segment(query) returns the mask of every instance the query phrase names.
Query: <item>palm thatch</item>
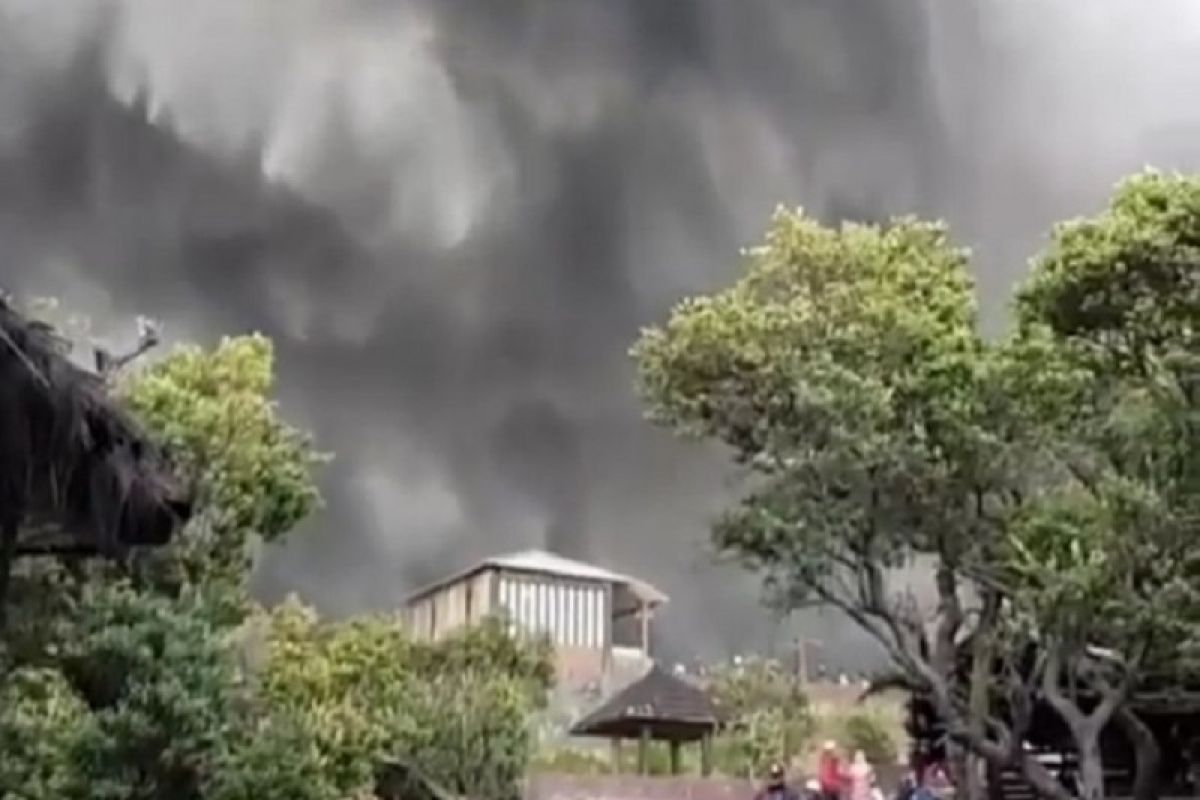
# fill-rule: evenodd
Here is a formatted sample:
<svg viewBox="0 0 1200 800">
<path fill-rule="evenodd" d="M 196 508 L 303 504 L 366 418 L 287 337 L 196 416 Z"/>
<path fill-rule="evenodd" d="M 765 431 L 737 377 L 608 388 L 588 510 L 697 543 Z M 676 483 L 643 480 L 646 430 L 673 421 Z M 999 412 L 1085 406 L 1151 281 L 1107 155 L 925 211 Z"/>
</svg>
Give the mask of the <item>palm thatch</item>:
<svg viewBox="0 0 1200 800">
<path fill-rule="evenodd" d="M 6 558 L 58 546 L 105 555 L 118 555 L 130 547 L 165 544 L 191 513 L 190 491 L 174 474 L 165 455 L 114 400 L 102 378 L 75 365 L 68 356 L 68 349 L 50 326 L 26 318 L 0 296 L 0 525 L 4 526 Z"/>
</svg>

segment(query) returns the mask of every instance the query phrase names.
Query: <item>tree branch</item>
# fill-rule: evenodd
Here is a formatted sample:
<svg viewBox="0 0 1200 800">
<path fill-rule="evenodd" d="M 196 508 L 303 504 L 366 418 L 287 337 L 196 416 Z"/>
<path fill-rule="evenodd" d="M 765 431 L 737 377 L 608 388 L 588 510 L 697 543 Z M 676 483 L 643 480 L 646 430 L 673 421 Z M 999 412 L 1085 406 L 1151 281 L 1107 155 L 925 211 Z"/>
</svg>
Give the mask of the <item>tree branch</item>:
<svg viewBox="0 0 1200 800">
<path fill-rule="evenodd" d="M 1074 733 L 1083 730 L 1087 727 L 1087 720 L 1074 702 L 1066 697 L 1062 691 L 1061 682 L 1063 670 L 1062 650 L 1058 644 L 1049 642 L 1044 645 L 1046 649 L 1046 658 L 1041 677 L 1041 686 L 1043 697 Z"/>
</svg>

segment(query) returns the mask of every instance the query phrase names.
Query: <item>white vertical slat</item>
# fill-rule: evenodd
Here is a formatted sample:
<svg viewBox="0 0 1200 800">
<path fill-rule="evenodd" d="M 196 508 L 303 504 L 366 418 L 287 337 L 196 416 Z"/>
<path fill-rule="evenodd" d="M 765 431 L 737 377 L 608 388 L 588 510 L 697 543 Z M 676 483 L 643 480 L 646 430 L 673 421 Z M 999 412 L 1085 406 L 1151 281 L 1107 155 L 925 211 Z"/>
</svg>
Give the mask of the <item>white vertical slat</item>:
<svg viewBox="0 0 1200 800">
<path fill-rule="evenodd" d="M 517 580 L 509 578 L 509 612 L 511 623 L 511 630 L 514 635 L 520 631 L 521 601 L 520 585 Z"/>
<path fill-rule="evenodd" d="M 527 632 L 536 633 L 537 629 L 537 616 L 538 612 L 537 595 L 537 588 L 535 583 L 531 581 L 527 581 L 524 585 L 526 600 L 525 624 Z"/>
<path fill-rule="evenodd" d="M 569 642 L 568 637 L 569 613 L 567 607 L 568 601 L 569 586 L 564 584 L 559 587 L 558 596 L 558 629 L 559 643 L 566 646 Z"/>
<path fill-rule="evenodd" d="M 509 582 L 505 577 L 498 578 L 497 593 L 498 611 L 507 617 L 511 617 L 509 593 Z"/>
<path fill-rule="evenodd" d="M 522 580 L 518 583 L 519 591 L 519 622 L 522 629 L 528 631 L 533 610 L 533 600 L 531 588 L 527 581 Z"/>
<path fill-rule="evenodd" d="M 591 646 L 598 649 L 601 645 L 603 634 L 603 624 L 602 593 L 600 589 L 594 588 L 592 591 L 592 603 L 593 633 Z"/>
<path fill-rule="evenodd" d="M 571 613 L 566 607 L 571 595 L 571 589 L 568 584 L 564 583 L 558 590 L 558 640 L 559 644 L 571 644 L 569 629 L 571 624 Z"/>
<path fill-rule="evenodd" d="M 553 641 L 557 641 L 557 635 L 558 615 L 557 611 L 558 599 L 559 583 L 556 581 L 548 583 L 547 594 L 547 632 Z"/>
<path fill-rule="evenodd" d="M 532 583 L 531 587 L 532 591 L 534 607 L 531 627 L 535 634 L 540 634 L 542 630 L 543 626 L 544 590 L 544 583 L 539 580 Z"/>
<path fill-rule="evenodd" d="M 550 633 L 550 585 L 545 581 L 540 581 L 538 589 L 539 603 L 539 634 L 544 635 Z"/>
<path fill-rule="evenodd" d="M 595 626 L 592 635 L 592 645 L 597 651 L 604 646 L 604 592 L 600 589 L 592 589 L 592 618 L 595 622 Z"/>
<path fill-rule="evenodd" d="M 606 589 L 599 589 L 598 594 L 599 615 L 601 624 L 600 633 L 600 638 L 598 646 L 603 649 L 606 646 L 610 633 L 612 622 L 611 610 L 607 603 L 608 596 Z"/>
<path fill-rule="evenodd" d="M 567 589 L 567 609 L 566 644 L 570 646 L 575 646 L 578 626 L 578 615 L 577 592 L 576 587 L 572 586 Z"/>
<path fill-rule="evenodd" d="M 606 623 L 604 609 L 604 597 L 602 589 L 597 588 L 594 592 L 595 613 L 596 627 L 595 642 L 594 646 L 598 649 L 603 648 L 605 625 Z"/>
<path fill-rule="evenodd" d="M 581 587 L 576 589 L 576 622 L 577 622 L 575 646 L 586 646 L 587 632 L 586 589 Z"/>
<path fill-rule="evenodd" d="M 592 594 L 590 588 L 581 589 L 582 598 L 582 634 L 580 643 L 581 647 L 590 648 L 591 644 L 593 623 L 592 612 Z"/>
</svg>

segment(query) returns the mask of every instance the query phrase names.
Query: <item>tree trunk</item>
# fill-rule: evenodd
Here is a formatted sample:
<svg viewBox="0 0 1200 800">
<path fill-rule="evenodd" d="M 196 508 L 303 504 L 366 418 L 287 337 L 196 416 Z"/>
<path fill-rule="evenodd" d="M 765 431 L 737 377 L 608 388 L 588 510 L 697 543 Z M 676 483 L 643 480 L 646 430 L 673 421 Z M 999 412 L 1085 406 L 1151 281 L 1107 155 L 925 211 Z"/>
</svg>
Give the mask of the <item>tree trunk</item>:
<svg viewBox="0 0 1200 800">
<path fill-rule="evenodd" d="M 989 743 L 979 747 L 997 779 L 1006 768 L 1016 768 L 1025 782 L 1042 798 L 1050 800 L 1075 800 L 1074 795 L 1065 788 L 1044 766 L 1031 756 L 1023 753 L 1014 760 L 1012 753 L 1008 749 Z"/>
<path fill-rule="evenodd" d="M 985 721 L 990 710 L 989 690 L 993 679 L 993 653 L 990 628 L 994 620 L 998 601 L 994 595 L 990 594 L 985 600 L 984 611 L 972 644 L 972 660 L 968 691 L 968 724 L 974 737 L 982 739 L 985 735 Z M 985 760 L 977 753 L 966 753 L 962 770 L 962 792 L 966 800 L 988 800 L 983 771 Z M 1021 736 L 1021 731 L 1014 731 L 1014 735 Z"/>
<path fill-rule="evenodd" d="M 990 761 L 985 760 L 986 778 L 986 800 L 1004 800 L 1003 786 L 1004 770 L 1000 767 Z"/>
<path fill-rule="evenodd" d="M 1078 797 L 1082 800 L 1103 800 L 1105 793 L 1103 760 L 1100 752 L 1098 731 L 1075 731 L 1074 735 L 1078 753 Z"/>
<path fill-rule="evenodd" d="M 946 766 L 949 778 L 956 790 L 956 796 L 962 796 L 970 800 L 977 800 L 979 799 L 970 793 L 969 760 L 967 748 L 956 742 L 946 742 Z"/>
<path fill-rule="evenodd" d="M 1126 706 L 1118 709 L 1114 714 L 1114 720 L 1120 728 L 1134 750 L 1135 760 L 1135 772 L 1132 795 L 1132 800 L 1157 800 L 1160 790 L 1161 748 L 1151 729 L 1138 717 L 1136 713 Z"/>
<path fill-rule="evenodd" d="M 988 800 L 989 796 L 987 789 L 986 770 L 987 762 L 976 754 L 968 753 L 965 760 L 965 769 L 966 773 L 964 785 L 964 800 Z"/>
</svg>

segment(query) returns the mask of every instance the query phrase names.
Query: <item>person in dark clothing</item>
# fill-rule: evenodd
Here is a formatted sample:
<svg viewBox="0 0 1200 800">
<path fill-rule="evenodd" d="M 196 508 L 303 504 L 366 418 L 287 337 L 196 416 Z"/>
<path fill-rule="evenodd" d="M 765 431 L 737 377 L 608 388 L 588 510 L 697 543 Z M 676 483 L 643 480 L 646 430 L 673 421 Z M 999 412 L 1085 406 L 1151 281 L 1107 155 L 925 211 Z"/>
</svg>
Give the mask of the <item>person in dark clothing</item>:
<svg viewBox="0 0 1200 800">
<path fill-rule="evenodd" d="M 904 776 L 898 786 L 895 796 L 895 800 L 913 800 L 916 793 L 917 786 L 917 782 L 914 775 L 909 774 Z"/>
<path fill-rule="evenodd" d="M 800 800 L 799 795 L 788 786 L 786 779 L 786 772 L 782 764 L 776 763 L 769 768 L 766 785 L 757 793 L 755 800 Z"/>
</svg>

